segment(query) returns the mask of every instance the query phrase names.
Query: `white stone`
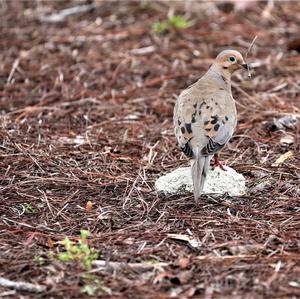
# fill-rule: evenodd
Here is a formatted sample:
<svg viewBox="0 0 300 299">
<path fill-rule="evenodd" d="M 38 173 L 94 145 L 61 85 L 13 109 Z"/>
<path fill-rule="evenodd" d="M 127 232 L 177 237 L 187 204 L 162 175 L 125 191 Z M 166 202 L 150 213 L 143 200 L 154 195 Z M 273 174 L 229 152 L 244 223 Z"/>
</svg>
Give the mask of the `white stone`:
<svg viewBox="0 0 300 299">
<path fill-rule="evenodd" d="M 244 176 L 238 173 L 231 167 L 224 166 L 225 171 L 217 167 L 208 171 L 207 179 L 205 183 L 203 193 L 208 194 L 214 193 L 215 194 L 222 194 L 227 193 L 231 196 L 238 196 L 246 194 L 245 180 Z M 193 185 L 190 167 L 183 167 L 175 170 L 157 179 L 155 186 L 156 190 L 162 192 L 166 194 L 179 194 L 193 192 Z"/>
</svg>

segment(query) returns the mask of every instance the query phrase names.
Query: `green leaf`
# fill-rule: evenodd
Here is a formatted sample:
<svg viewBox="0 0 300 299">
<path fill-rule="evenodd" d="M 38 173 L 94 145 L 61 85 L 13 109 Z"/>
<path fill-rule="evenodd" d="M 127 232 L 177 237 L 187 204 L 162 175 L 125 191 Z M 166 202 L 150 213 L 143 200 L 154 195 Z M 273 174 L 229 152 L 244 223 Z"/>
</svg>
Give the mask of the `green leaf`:
<svg viewBox="0 0 300 299">
<path fill-rule="evenodd" d="M 33 214 L 37 213 L 37 209 L 35 209 L 30 203 L 26 203 L 24 204 L 25 212 L 25 213 L 29 214 Z"/>
<path fill-rule="evenodd" d="M 67 249 L 65 250 L 70 250 L 70 249 L 72 246 L 73 242 L 67 237 L 62 241 L 61 240 L 61 244 L 65 246 L 64 247 Z"/>
<path fill-rule="evenodd" d="M 61 253 L 57 254 L 52 253 L 52 258 L 57 258 L 61 261 L 76 261 L 83 266 L 88 269 L 91 269 L 93 261 L 98 258 L 99 255 L 97 251 L 93 248 L 89 247 L 87 240 L 90 234 L 90 232 L 86 230 L 81 230 L 80 234 L 80 238 L 76 243 L 72 241 L 68 238 L 67 237 L 63 240 L 60 243 L 64 246 L 66 251 Z"/>
<path fill-rule="evenodd" d="M 166 32 L 167 30 L 168 32 L 168 24 L 165 22 L 157 22 L 153 24 L 153 31 L 157 34 L 161 34 Z"/>
<path fill-rule="evenodd" d="M 69 261 L 73 259 L 72 255 L 71 255 L 67 252 L 62 252 L 64 253 L 59 253 L 58 257 L 59 259 L 60 260 L 64 262 Z"/>
<path fill-rule="evenodd" d="M 80 249 L 81 253 L 85 253 L 87 255 L 91 254 L 90 253 L 90 249 L 88 245 L 89 244 L 82 244 L 80 247 Z"/>
<path fill-rule="evenodd" d="M 182 17 L 178 15 L 175 15 L 168 18 L 168 23 L 177 29 L 183 29 L 187 28 L 191 26 L 191 24 L 190 22 L 186 20 Z"/>
<path fill-rule="evenodd" d="M 90 285 L 85 285 L 82 289 L 83 292 L 90 296 L 94 295 L 97 289 L 97 287 Z"/>
<path fill-rule="evenodd" d="M 90 236 L 90 232 L 87 230 L 81 230 L 80 233 L 80 235 L 82 239 L 86 239 Z"/>
<path fill-rule="evenodd" d="M 34 256 L 33 261 L 39 264 L 39 265 L 43 265 L 45 262 L 45 258 L 44 258 L 40 256 Z"/>
<path fill-rule="evenodd" d="M 161 34 L 165 33 L 171 29 L 171 28 L 180 29 L 184 29 L 189 27 L 193 24 L 192 23 L 188 21 L 183 17 L 178 15 L 174 15 L 167 18 L 168 19 L 162 22 L 155 22 L 153 25 L 153 31 L 157 34 Z"/>
</svg>

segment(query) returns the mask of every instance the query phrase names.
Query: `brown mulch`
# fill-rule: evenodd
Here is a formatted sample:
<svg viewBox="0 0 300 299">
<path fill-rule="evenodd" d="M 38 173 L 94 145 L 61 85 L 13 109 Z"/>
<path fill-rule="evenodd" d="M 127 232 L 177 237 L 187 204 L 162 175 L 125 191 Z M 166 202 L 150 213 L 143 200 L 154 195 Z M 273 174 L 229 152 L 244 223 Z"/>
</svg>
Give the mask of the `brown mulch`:
<svg viewBox="0 0 300 299">
<path fill-rule="evenodd" d="M 288 115 L 300 116 L 300 57 L 299 52 L 300 2 L 254 2 L 243 8 L 235 1 L 223 2 L 83 1 L 4 1 L 0 1 L 0 116 L 0 277 L 16 281 L 24 281 L 46 286 L 46 291 L 37 294 L 0 287 L 0 298 L 80 298 L 89 297 L 81 291 L 86 282 L 82 275 L 85 270 L 75 262 L 64 263 L 52 258 L 50 253 L 60 249 L 59 241 L 67 237 L 76 241 L 82 228 L 92 232 L 88 243 L 99 252 L 103 261 L 121 263 L 117 269 L 108 266 L 94 272 L 99 287 L 94 296 L 121 298 L 300 298 L 300 200 L 299 181 L 300 169 L 298 125 L 286 130 L 270 130 L 273 120 Z M 255 34 L 257 40 L 248 58 L 254 67 L 252 80 L 248 80 L 246 72 L 234 75 L 233 95 L 237 100 L 239 116 L 238 127 L 228 147 L 222 151 L 221 159 L 246 177 L 248 190 L 246 196 L 216 198 L 206 195 L 196 204 L 192 195 L 165 196 L 154 191 L 154 182 L 159 176 L 188 163 L 177 147 L 172 127 L 172 113 L 176 96 L 205 72 L 218 52 L 229 47 L 245 53 Z M 151 25 L 163 20 L 172 12 L 193 21 L 192 27 L 156 35 Z M 40 16 L 85 3 L 94 3 L 93 9 L 69 17 L 58 23 L 48 23 Z M 195 238 L 197 245 L 173 238 L 168 234 L 181 234 Z M 294 155 L 278 166 L 271 165 L 288 150 Z M 167 263 L 150 269 L 142 266 L 148 263 Z M 92 201 L 92 208 L 86 209 L 87 201 Z M 140 263 L 141 267 L 132 267 L 130 263 Z"/>
</svg>

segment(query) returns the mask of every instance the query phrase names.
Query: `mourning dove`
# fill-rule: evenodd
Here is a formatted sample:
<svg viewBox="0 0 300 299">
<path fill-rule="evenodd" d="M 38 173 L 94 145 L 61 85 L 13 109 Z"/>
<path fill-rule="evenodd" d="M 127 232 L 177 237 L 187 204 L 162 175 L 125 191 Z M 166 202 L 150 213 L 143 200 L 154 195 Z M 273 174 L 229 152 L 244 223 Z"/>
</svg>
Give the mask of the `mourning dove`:
<svg viewBox="0 0 300 299">
<path fill-rule="evenodd" d="M 201 195 L 211 159 L 215 154 L 223 148 L 232 136 L 237 124 L 237 113 L 234 98 L 233 100 L 231 89 L 231 77 L 232 73 L 241 68 L 247 69 L 248 67 L 240 53 L 234 50 L 225 50 L 218 55 L 206 74 L 195 83 L 183 91 L 177 99 L 174 110 L 174 118 L 175 134 L 178 142 L 182 150 L 186 156 L 192 159 L 192 174 L 194 189 L 194 194 L 196 201 Z M 216 155 L 215 164 L 220 165 Z"/>
</svg>

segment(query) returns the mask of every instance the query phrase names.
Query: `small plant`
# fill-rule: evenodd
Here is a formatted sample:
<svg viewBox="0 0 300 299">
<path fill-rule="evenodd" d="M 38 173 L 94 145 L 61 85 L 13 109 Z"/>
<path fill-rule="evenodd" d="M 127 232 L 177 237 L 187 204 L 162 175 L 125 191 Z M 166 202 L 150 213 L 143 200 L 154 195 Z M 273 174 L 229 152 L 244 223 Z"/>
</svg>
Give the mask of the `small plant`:
<svg viewBox="0 0 300 299">
<path fill-rule="evenodd" d="M 97 295 L 105 293 L 107 294 L 111 294 L 111 289 L 105 286 L 98 276 L 95 275 L 91 273 L 85 273 L 81 278 L 84 280 L 85 284 L 81 289 L 82 292 L 85 293 L 90 296 L 93 296 L 97 294 L 99 294 Z"/>
<path fill-rule="evenodd" d="M 184 29 L 190 27 L 192 25 L 190 21 L 185 20 L 182 16 L 174 15 L 175 16 L 168 17 L 168 21 L 170 25 L 171 25 L 177 29 Z"/>
<path fill-rule="evenodd" d="M 46 260 L 45 259 L 44 257 L 40 256 L 34 256 L 33 261 L 40 265 L 40 266 L 44 265 Z"/>
<path fill-rule="evenodd" d="M 28 214 L 33 214 L 37 213 L 37 209 L 33 207 L 30 203 L 25 203 L 24 205 L 25 213 Z"/>
<path fill-rule="evenodd" d="M 59 260 L 64 262 L 73 261 L 78 261 L 86 268 L 90 270 L 92 266 L 92 262 L 98 258 L 99 256 L 98 252 L 94 249 L 89 247 L 87 240 L 90 234 L 89 231 L 85 230 L 81 230 L 80 233 L 80 237 L 77 244 L 66 237 L 61 243 L 64 247 L 65 251 L 58 254 L 58 258 Z"/>
<path fill-rule="evenodd" d="M 88 237 L 90 236 L 90 232 L 87 230 L 80 230 L 80 236 L 77 242 L 71 240 L 67 237 L 59 243 L 64 247 L 64 251 L 57 254 L 52 251 L 50 254 L 50 259 L 57 259 L 63 262 L 70 262 L 72 261 L 80 264 L 87 271 L 82 271 L 79 276 L 81 280 L 82 285 L 81 292 L 87 295 L 92 297 L 100 295 L 104 293 L 111 294 L 111 290 L 105 286 L 101 279 L 97 275 L 90 273 L 92 266 L 93 261 L 99 258 L 99 253 L 93 248 L 88 245 Z M 36 261 L 37 262 L 41 261 L 37 256 Z"/>
<path fill-rule="evenodd" d="M 161 263 L 160 262 L 160 260 L 156 259 L 152 259 L 145 261 L 145 263 L 153 265 Z"/>
<path fill-rule="evenodd" d="M 172 29 L 184 29 L 189 27 L 193 24 L 189 21 L 188 21 L 181 16 L 177 15 L 176 15 L 166 18 L 168 19 L 162 22 L 157 22 L 153 24 L 153 29 L 156 34 L 162 34 L 167 32 L 171 30 Z"/>
<path fill-rule="evenodd" d="M 87 285 L 89 284 L 85 285 L 82 288 L 82 292 L 87 294 L 87 295 L 91 296 L 95 295 L 96 291 L 97 291 L 97 287 L 92 285 Z"/>
</svg>

